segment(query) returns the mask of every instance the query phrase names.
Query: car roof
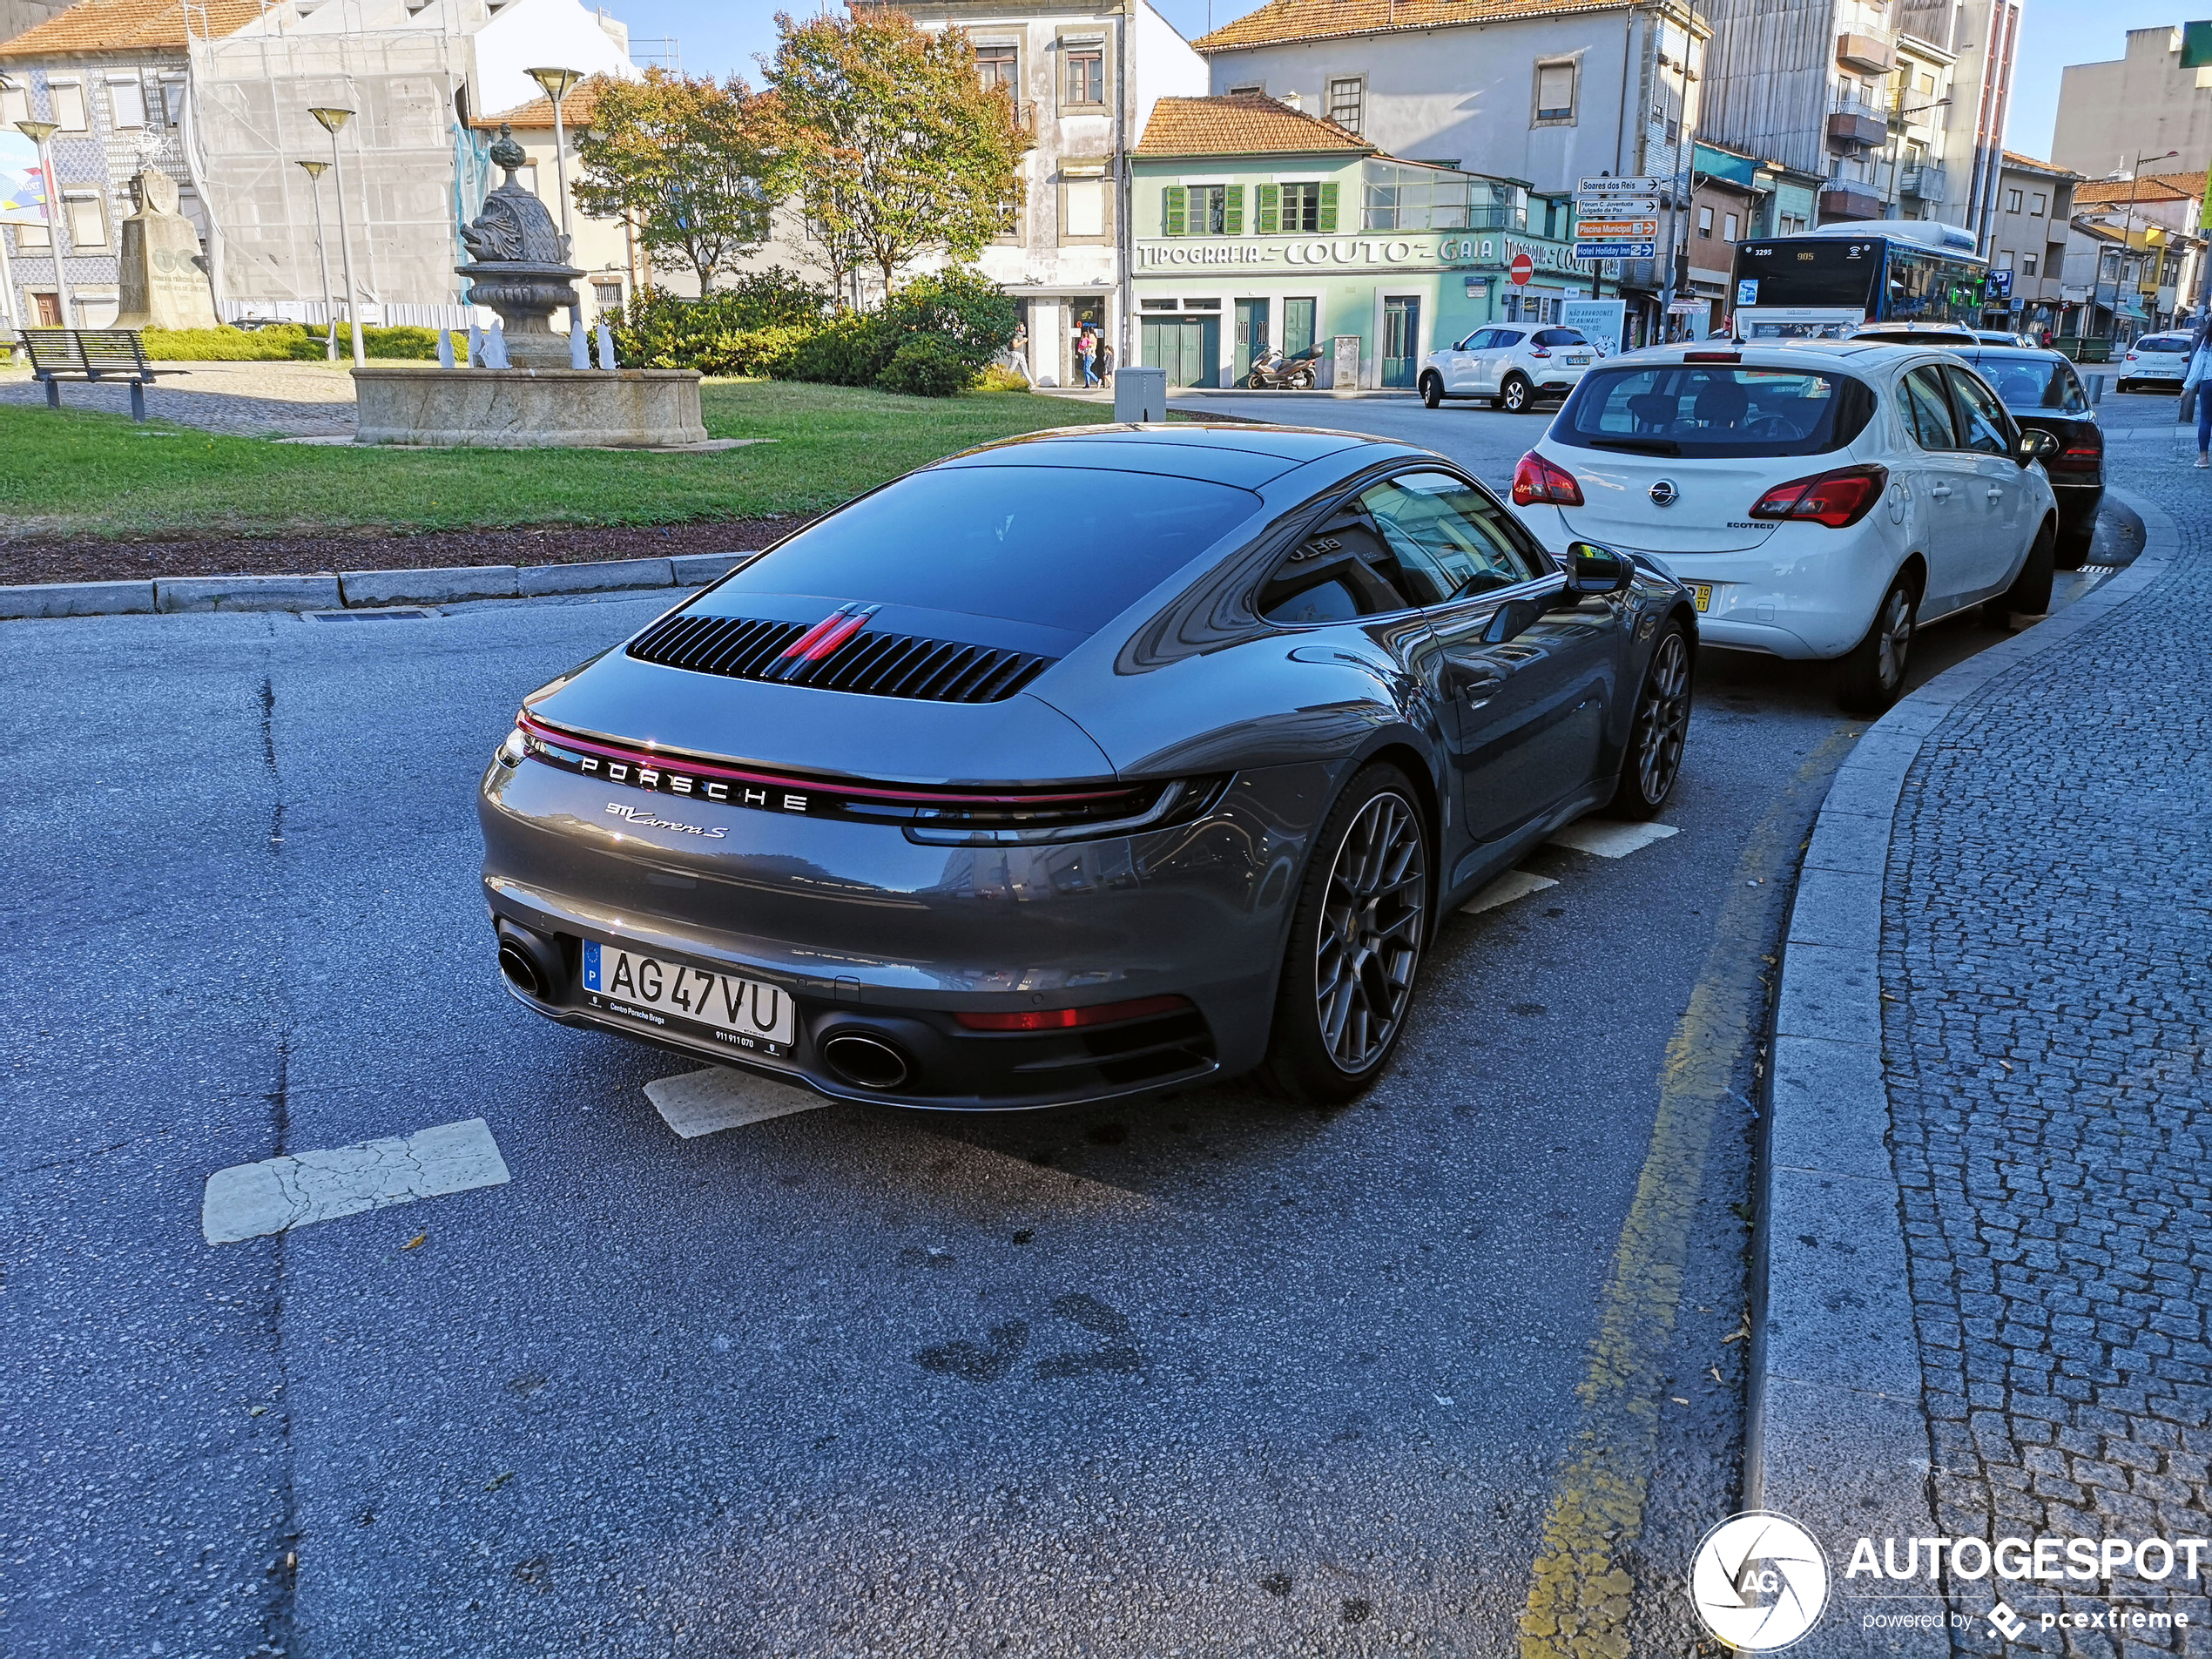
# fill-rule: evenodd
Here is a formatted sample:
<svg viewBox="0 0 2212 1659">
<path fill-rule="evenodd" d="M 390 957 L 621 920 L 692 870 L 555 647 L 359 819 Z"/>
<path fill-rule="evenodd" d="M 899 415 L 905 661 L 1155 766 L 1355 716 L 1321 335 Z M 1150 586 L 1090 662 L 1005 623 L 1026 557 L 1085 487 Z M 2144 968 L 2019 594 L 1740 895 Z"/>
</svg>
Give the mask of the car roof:
<svg viewBox="0 0 2212 1659">
<path fill-rule="evenodd" d="M 1324 457 L 1361 448 L 1395 448 L 1406 447 L 1359 435 L 1305 428 L 1246 423 L 1217 425 L 1197 422 L 1135 423 L 1050 428 L 1004 439 L 942 459 L 933 465 L 941 468 L 992 466 L 1061 467 L 1179 476 L 1256 489 L 1288 471 Z"/>
<path fill-rule="evenodd" d="M 1976 347 L 1962 348 L 1954 354 L 1970 361 L 2030 360 L 2045 362 L 2069 362 L 2064 354 L 2054 349 L 1985 342 Z"/>
<path fill-rule="evenodd" d="M 1683 362 L 1693 358 L 1713 362 L 1739 361 L 1749 367 L 1832 369 L 1842 365 L 1870 369 L 1897 361 L 1957 354 L 1952 350 L 1936 350 L 1929 344 L 1856 339 L 1734 342 L 1728 340 L 1679 342 L 1647 347 L 1610 357 L 1595 368 L 1612 369 L 1641 362 Z"/>
</svg>

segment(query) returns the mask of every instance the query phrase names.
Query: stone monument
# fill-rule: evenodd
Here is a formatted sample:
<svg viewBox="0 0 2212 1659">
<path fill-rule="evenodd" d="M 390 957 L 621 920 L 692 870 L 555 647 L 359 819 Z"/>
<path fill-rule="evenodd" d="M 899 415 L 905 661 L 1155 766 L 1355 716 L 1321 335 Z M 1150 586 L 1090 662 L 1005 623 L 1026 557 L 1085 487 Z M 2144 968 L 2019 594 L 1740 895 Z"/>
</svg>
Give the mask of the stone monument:
<svg viewBox="0 0 2212 1659">
<path fill-rule="evenodd" d="M 455 270 L 469 280 L 469 300 L 497 312 L 509 367 L 465 368 L 414 363 L 356 367 L 357 442 L 430 446 L 669 448 L 705 443 L 698 372 L 687 370 L 596 369 L 570 368 L 570 341 L 550 327 L 551 315 L 573 305 L 579 271 L 567 263 L 568 247 L 545 206 L 515 179 L 527 155 L 503 125 L 489 157 L 506 172 L 503 182 L 488 194 L 481 215 L 462 233 L 472 260 Z"/>
<path fill-rule="evenodd" d="M 179 186 L 167 174 L 147 165 L 132 181 L 138 211 L 121 226 L 118 328 L 200 329 L 218 327 L 209 280 L 201 265 L 199 239 L 192 222 L 178 212 Z"/>
</svg>

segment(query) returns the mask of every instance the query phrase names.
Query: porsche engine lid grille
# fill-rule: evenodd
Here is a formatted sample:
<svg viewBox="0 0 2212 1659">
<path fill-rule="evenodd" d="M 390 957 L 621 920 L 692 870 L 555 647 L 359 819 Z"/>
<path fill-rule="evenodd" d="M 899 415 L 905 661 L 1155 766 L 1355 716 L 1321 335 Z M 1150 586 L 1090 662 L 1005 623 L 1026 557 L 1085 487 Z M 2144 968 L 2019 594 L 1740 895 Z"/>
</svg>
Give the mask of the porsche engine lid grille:
<svg viewBox="0 0 2212 1659">
<path fill-rule="evenodd" d="M 824 625 L 737 617 L 679 615 L 663 619 L 631 644 L 626 653 L 637 660 L 703 673 L 879 696 L 955 703 L 984 703 L 1012 697 L 1057 659 L 1014 651 L 867 631 L 864 612 L 854 610 L 846 625 L 825 634 Z"/>
</svg>

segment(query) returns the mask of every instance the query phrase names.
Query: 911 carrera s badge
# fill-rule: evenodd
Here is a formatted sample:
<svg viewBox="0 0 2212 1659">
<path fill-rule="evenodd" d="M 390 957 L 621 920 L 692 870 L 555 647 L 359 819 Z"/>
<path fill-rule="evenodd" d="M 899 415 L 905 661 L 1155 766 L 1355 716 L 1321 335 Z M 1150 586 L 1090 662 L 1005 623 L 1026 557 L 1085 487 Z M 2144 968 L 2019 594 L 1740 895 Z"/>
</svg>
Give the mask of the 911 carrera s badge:
<svg viewBox="0 0 2212 1659">
<path fill-rule="evenodd" d="M 610 802 L 605 806 L 608 814 L 623 818 L 626 822 L 639 826 L 674 830 L 706 839 L 724 839 L 727 833 L 725 827 L 697 826 L 662 818 L 650 810 Z"/>
</svg>

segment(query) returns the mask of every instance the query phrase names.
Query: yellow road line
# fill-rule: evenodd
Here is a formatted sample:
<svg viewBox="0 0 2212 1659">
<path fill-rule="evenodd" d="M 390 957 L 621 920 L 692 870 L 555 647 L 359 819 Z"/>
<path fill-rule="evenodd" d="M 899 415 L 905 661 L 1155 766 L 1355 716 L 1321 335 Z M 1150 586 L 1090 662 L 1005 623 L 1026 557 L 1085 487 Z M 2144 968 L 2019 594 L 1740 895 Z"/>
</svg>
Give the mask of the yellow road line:
<svg viewBox="0 0 2212 1659">
<path fill-rule="evenodd" d="M 1851 729 L 1838 729 L 1818 745 L 1753 831 L 1739 860 L 1690 1001 L 1669 1044 L 1658 1078 L 1660 1100 L 1647 1157 L 1619 1239 L 1579 1395 L 1581 1416 L 1554 1488 L 1521 1623 L 1521 1659 L 1629 1659 L 1628 1624 L 1634 1583 L 1623 1557 L 1641 1532 L 1664 1387 L 1662 1368 L 1676 1319 L 1692 1224 L 1714 1125 L 1740 1058 L 1762 1023 L 1771 888 L 1761 884 L 1792 868 L 1801 845 L 1804 794 L 1824 781 L 1851 743 Z"/>
</svg>

